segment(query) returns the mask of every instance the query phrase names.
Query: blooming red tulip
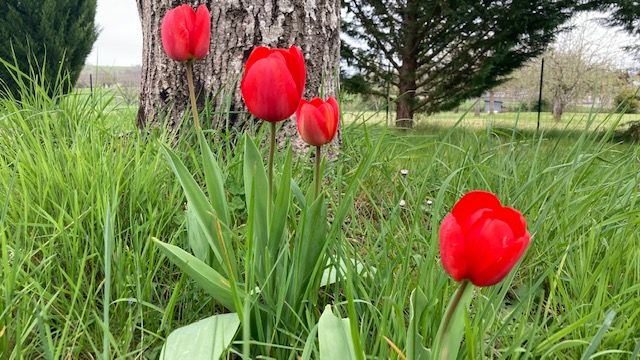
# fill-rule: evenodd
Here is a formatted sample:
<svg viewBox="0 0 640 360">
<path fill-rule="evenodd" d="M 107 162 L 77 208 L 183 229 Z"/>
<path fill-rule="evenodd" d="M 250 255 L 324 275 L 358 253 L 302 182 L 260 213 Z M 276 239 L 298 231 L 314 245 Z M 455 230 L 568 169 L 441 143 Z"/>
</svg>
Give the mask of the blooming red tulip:
<svg viewBox="0 0 640 360">
<path fill-rule="evenodd" d="M 497 197 L 491 193 L 482 191 L 472 191 L 463 196 L 455 205 L 450 213 L 445 216 L 440 228 L 440 253 L 444 269 L 457 281 L 470 280 L 475 286 L 491 286 L 501 281 L 511 270 L 523 254 L 529 243 L 530 236 L 526 228 L 526 223 L 519 211 L 509 207 L 503 207 Z"/>
<path fill-rule="evenodd" d="M 304 141 L 313 146 L 320 146 L 328 143 L 332 141 L 336 134 L 339 121 L 339 111 L 338 104 L 333 97 L 329 97 L 326 102 L 319 98 L 314 98 L 309 102 L 303 99 L 301 100 L 296 113 L 297 130 Z"/>
<path fill-rule="evenodd" d="M 248 109 L 256 118 L 271 122 L 277 122 L 289 118 L 296 110 L 303 93 L 306 77 L 306 71 L 303 54 L 298 47 L 292 46 L 288 49 L 271 49 L 260 45 L 252 51 L 245 65 L 244 73 L 241 82 L 241 92 Z"/>
<path fill-rule="evenodd" d="M 171 59 L 179 61 L 185 61 L 204 58 L 208 54 L 210 43 L 210 17 L 208 9 L 205 5 L 200 5 L 196 11 L 189 5 L 184 4 L 170 10 L 165 15 L 162 21 L 161 30 L 162 43 L 165 51 Z"/>
</svg>

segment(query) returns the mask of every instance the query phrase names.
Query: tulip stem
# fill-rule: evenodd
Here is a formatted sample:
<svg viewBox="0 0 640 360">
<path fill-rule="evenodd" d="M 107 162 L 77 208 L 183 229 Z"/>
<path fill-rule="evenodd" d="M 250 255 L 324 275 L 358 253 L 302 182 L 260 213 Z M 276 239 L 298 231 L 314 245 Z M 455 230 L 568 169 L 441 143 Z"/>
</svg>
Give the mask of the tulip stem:
<svg viewBox="0 0 640 360">
<path fill-rule="evenodd" d="M 438 342 L 440 346 L 440 360 L 448 360 L 448 350 L 446 342 L 448 336 L 450 323 L 453 316 L 460 302 L 465 291 L 469 284 L 469 280 L 463 280 L 460 285 L 447 311 L 443 320 L 442 330 L 441 337 Z"/>
<path fill-rule="evenodd" d="M 194 121 L 195 127 L 198 131 L 201 129 L 196 101 L 194 84 L 193 77 L 193 61 L 188 61 L 186 64 L 186 70 L 188 86 L 191 105 Z"/>
<path fill-rule="evenodd" d="M 273 198 L 272 200 L 273 186 L 273 168 L 274 156 L 276 144 L 276 122 L 271 122 L 270 146 L 269 150 L 268 165 L 268 195 L 267 193 L 268 199 L 267 208 L 268 218 L 271 219 L 272 211 L 272 204 Z"/>
<path fill-rule="evenodd" d="M 316 198 L 320 195 L 321 181 L 321 146 L 316 146 L 315 165 L 315 192 Z"/>
</svg>

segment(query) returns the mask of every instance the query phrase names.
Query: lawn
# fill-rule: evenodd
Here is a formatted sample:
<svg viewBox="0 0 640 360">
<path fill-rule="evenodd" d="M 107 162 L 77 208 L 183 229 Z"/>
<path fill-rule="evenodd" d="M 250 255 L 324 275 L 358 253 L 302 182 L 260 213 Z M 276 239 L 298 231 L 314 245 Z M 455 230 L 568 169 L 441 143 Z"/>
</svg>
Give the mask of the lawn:
<svg viewBox="0 0 640 360">
<path fill-rule="evenodd" d="M 423 114 L 417 114 L 415 119 L 417 128 L 444 127 L 462 127 L 474 129 L 483 129 L 487 127 L 506 128 L 517 128 L 524 131 L 536 130 L 538 117 L 536 112 L 506 112 L 493 114 L 483 113 L 476 117 L 471 107 L 467 112 L 463 111 L 457 112 L 442 112 L 429 115 Z M 588 125 L 590 130 L 607 130 L 616 124 L 622 125 L 631 121 L 640 121 L 640 114 L 616 114 L 603 110 L 593 109 L 593 112 L 565 113 L 560 121 L 554 120 L 552 114 L 548 112 L 542 112 L 540 118 L 540 130 L 584 130 Z M 385 111 L 376 112 L 372 111 L 350 112 L 345 115 L 346 121 L 365 121 L 369 124 L 378 124 L 383 125 L 390 124 L 394 121 L 396 115 L 392 112 L 388 117 Z"/>
<path fill-rule="evenodd" d="M 397 131 L 366 120 L 369 114 L 347 115 L 340 157 L 326 164 L 329 219 L 333 219 L 351 188 L 355 194 L 333 246 L 371 270 L 368 276 L 351 276 L 349 281 L 324 288 L 296 334 L 276 328 L 273 344 L 251 344 L 258 348 L 281 345 L 279 358 L 295 359 L 308 344 L 316 355 L 313 327 L 325 306 L 332 303 L 334 311 L 352 319 L 368 359 L 399 358 L 385 337 L 403 350 L 408 343 L 409 295 L 418 286 L 430 300 L 424 314 L 430 320 L 424 330 L 425 343 L 431 343 L 456 284 L 442 269 L 438 253 L 438 225 L 460 196 L 473 188 L 494 191 L 503 202 L 524 212 L 533 241 L 520 265 L 497 287 L 477 288 L 465 324 L 465 338 L 458 358 L 473 359 L 581 358 L 636 359 L 640 350 L 640 245 L 639 147 L 611 141 L 609 136 L 582 130 L 603 120 L 611 127 L 619 120 L 617 115 L 572 123 L 571 132 L 534 134 L 531 120 L 516 122 L 516 114 L 501 114 L 480 123 L 471 116 L 453 126 L 463 114 L 452 114 L 410 132 Z M 90 359 L 102 357 L 107 346 L 112 358 L 157 358 L 168 334 L 174 329 L 222 311 L 221 306 L 162 255 L 152 237 L 188 249 L 184 193 L 161 151 L 161 144 L 169 143 L 199 183 L 203 181 L 196 138 L 187 130 L 179 141 L 169 141 L 159 130 L 142 135 L 133 129 L 135 110 L 118 107 L 107 98 L 69 97 L 58 104 L 37 98 L 21 106 L 3 99 L 0 109 L 0 359 Z M 242 235 L 247 219 L 242 170 L 242 146 L 228 146 L 215 131 L 207 134 L 224 174 L 225 195 L 231 210 L 231 232 Z M 304 190 L 312 181 L 312 164 L 306 153 L 293 160 L 293 176 Z M 229 353 L 242 354 L 241 335 Z M 283 154 L 278 153 L 275 163 L 283 164 Z M 544 118 L 545 131 L 552 120 Z"/>
</svg>

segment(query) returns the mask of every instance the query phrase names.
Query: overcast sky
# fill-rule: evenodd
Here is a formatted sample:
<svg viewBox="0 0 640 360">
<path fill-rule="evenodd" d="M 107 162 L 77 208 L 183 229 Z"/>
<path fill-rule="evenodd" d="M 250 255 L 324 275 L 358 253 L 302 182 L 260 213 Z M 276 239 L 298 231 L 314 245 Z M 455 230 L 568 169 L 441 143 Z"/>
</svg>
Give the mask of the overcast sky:
<svg viewBox="0 0 640 360">
<path fill-rule="evenodd" d="M 138 65 L 141 64 L 142 52 L 142 39 L 141 28 L 136 4 L 134 0 L 98 0 L 96 20 L 100 29 L 100 33 L 92 52 L 87 59 L 87 63 L 111 66 L 115 65 L 120 66 Z"/>
<path fill-rule="evenodd" d="M 87 63 L 111 66 L 125 66 L 141 64 L 142 52 L 142 40 L 141 29 L 135 0 L 98 0 L 98 4 L 96 20 L 101 31 L 92 52 L 87 59 Z M 622 32 L 609 29 L 597 24 L 595 18 L 605 16 L 601 14 L 583 14 L 575 21 L 579 25 L 588 24 L 589 29 L 588 33 L 594 42 L 607 45 L 602 47 L 609 53 L 614 53 L 620 67 L 638 66 L 638 62 L 633 61 L 631 57 L 620 50 L 624 46 L 634 44 L 634 39 Z"/>
</svg>

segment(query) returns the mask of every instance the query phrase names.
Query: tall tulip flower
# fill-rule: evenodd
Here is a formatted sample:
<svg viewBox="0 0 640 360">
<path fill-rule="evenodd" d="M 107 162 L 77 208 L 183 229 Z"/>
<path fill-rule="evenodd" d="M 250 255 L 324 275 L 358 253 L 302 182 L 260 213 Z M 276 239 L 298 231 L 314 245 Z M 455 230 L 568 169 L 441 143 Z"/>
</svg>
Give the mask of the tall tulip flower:
<svg viewBox="0 0 640 360">
<path fill-rule="evenodd" d="M 501 281 L 511 270 L 523 254 L 529 243 L 531 237 L 527 231 L 525 220 L 518 210 L 508 207 L 503 207 L 498 199 L 492 193 L 481 191 L 472 191 L 465 195 L 456 203 L 451 212 L 444 219 L 440 228 L 440 253 L 444 269 L 457 281 L 468 280 L 476 286 L 491 286 Z"/>
<path fill-rule="evenodd" d="M 503 206 L 497 197 L 493 193 L 482 191 L 471 191 L 462 197 L 454 206 L 451 212 L 445 216 L 440 227 L 440 254 L 444 270 L 457 281 L 461 281 L 461 285 L 452 299 L 440 327 L 437 343 L 436 353 L 439 359 L 448 359 L 452 350 L 446 340 L 451 329 L 450 324 L 460 304 L 469 305 L 462 298 L 468 298 L 469 283 L 482 287 L 494 285 L 501 281 L 512 269 L 522 256 L 530 241 L 530 236 L 526 227 L 526 222 L 521 213 L 512 208 Z"/>
<path fill-rule="evenodd" d="M 319 98 L 315 98 L 310 101 L 302 99 L 296 111 L 296 120 L 298 132 L 303 140 L 308 144 L 316 147 L 315 185 L 316 195 L 320 193 L 320 182 L 321 176 L 320 172 L 321 154 L 321 146 L 332 141 L 336 134 L 339 121 L 339 109 L 337 101 L 332 96 L 325 101 Z"/>
<path fill-rule="evenodd" d="M 200 5 L 196 11 L 189 5 L 184 4 L 170 10 L 165 15 L 162 21 L 161 28 L 161 35 L 163 47 L 167 55 L 172 59 L 178 61 L 186 61 L 203 58 L 209 53 L 210 37 L 211 33 L 210 28 L 210 15 L 206 5 Z"/>
<path fill-rule="evenodd" d="M 287 119 L 295 112 L 302 97 L 306 78 L 306 69 L 303 54 L 298 47 L 292 46 L 288 49 L 271 49 L 260 45 L 252 51 L 245 65 L 244 72 L 241 82 L 241 92 L 248 109 L 256 118 L 273 123 Z"/>
<path fill-rule="evenodd" d="M 195 91 L 193 79 L 193 61 L 206 57 L 209 51 L 211 31 L 210 16 L 208 9 L 205 5 L 200 5 L 196 11 L 189 5 L 184 4 L 170 10 L 165 15 L 162 21 L 161 28 L 161 35 L 163 47 L 168 57 L 174 60 L 182 62 L 186 62 L 187 78 L 192 110 L 196 129 L 200 129 L 197 107 L 195 97 Z"/>
<path fill-rule="evenodd" d="M 296 112 L 296 117 L 297 129 L 302 139 L 311 146 L 321 146 L 332 141 L 336 134 L 339 121 L 339 108 L 335 98 L 330 97 L 325 101 L 319 98 L 315 98 L 310 101 L 302 99 Z"/>
<path fill-rule="evenodd" d="M 271 130 L 270 147 L 268 161 L 268 213 L 271 214 L 273 181 L 273 161 L 276 144 L 276 123 L 288 118 L 295 112 L 303 94 L 306 77 L 306 69 L 303 54 L 297 46 L 292 46 L 288 49 L 277 48 L 271 49 L 264 46 L 257 46 L 251 53 L 244 67 L 244 71 L 240 86 L 242 95 L 248 110 L 257 118 L 271 123 Z"/>
</svg>

